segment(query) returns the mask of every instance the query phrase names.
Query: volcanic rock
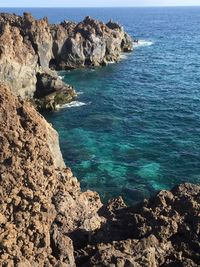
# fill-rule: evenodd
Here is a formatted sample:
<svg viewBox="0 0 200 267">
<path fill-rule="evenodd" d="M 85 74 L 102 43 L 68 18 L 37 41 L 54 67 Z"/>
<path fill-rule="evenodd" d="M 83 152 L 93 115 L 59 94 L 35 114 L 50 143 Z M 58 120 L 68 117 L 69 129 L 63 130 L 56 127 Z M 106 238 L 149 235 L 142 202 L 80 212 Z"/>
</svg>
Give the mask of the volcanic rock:
<svg viewBox="0 0 200 267">
<path fill-rule="evenodd" d="M 185 184 L 176 187 L 171 192 L 167 191 L 161 191 L 154 197 L 134 207 L 126 207 L 121 198 L 111 201 L 107 207 L 103 207 L 99 214 L 101 214 L 106 218 L 106 222 L 91 238 L 90 244 L 76 252 L 76 260 L 79 266 L 121 266 L 136 266 L 140 267 L 159 266 L 192 266 L 199 266 L 200 258 L 200 185 Z"/>
<path fill-rule="evenodd" d="M 47 17 L 36 21 L 31 14 L 25 12 L 23 16 L 18 16 L 14 14 L 0 13 L 0 80 L 8 85 L 16 95 L 20 95 L 24 99 L 31 99 L 35 97 L 39 108 L 53 109 L 64 102 L 69 102 L 73 100 L 76 95 L 72 87 L 62 82 L 56 72 L 52 72 L 49 68 L 58 70 L 73 69 L 88 66 L 97 66 L 104 65 L 112 61 L 118 62 L 121 52 L 132 51 L 132 40 L 122 27 L 116 23 L 111 23 L 106 24 L 88 17 L 85 18 L 83 22 L 76 23 L 65 21 L 60 24 L 49 24 Z M 38 102 L 38 97 L 43 99 Z M 46 98 L 48 91 L 50 96 Z M 45 79 L 48 80 L 45 86 Z M 43 84 L 40 89 L 41 82 Z"/>
<path fill-rule="evenodd" d="M 58 143 L 58 135 L 44 119 L 43 117 L 36 112 L 32 105 L 16 98 L 4 85 L 0 85 L 0 138 L 1 142 L 0 153 L 0 266 L 32 266 L 36 267 L 47 266 L 75 266 L 74 258 L 73 243 L 68 234 L 79 230 L 83 231 L 94 230 L 100 227 L 102 219 L 98 216 L 97 211 L 102 205 L 97 193 L 89 192 L 82 193 L 77 179 L 73 177 L 70 169 L 66 168 L 61 155 Z"/>
<path fill-rule="evenodd" d="M 133 207 L 127 207 L 120 197 L 103 206 L 97 193 L 91 191 L 81 192 L 79 183 L 69 168 L 65 167 L 59 147 L 58 136 L 56 132 L 34 108 L 31 104 L 13 95 L 7 87 L 0 84 L 0 226 L 0 266 L 15 266 L 19 267 L 28 266 L 39 267 L 54 266 L 73 267 L 106 266 L 115 267 L 136 266 L 140 267 L 159 266 L 165 267 L 176 266 L 190 267 L 199 266 L 200 258 L 200 185 L 185 184 L 178 186 L 171 191 L 161 191 L 156 196 Z"/>
</svg>

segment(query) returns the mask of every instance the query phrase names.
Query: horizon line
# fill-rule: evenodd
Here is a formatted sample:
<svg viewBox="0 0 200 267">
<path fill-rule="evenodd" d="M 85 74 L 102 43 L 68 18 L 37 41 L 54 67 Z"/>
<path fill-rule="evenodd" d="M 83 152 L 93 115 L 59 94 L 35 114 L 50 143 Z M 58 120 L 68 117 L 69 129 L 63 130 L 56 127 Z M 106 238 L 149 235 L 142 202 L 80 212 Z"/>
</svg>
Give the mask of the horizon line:
<svg viewBox="0 0 200 267">
<path fill-rule="evenodd" d="M 150 6 L 78 6 L 80 7 L 74 6 L 43 6 L 39 7 L 41 6 L 6 6 L 0 7 L 1 8 L 155 8 L 172 7 L 172 8 L 179 7 L 200 7 L 200 5 L 166 5 L 160 6 L 156 5 L 152 5 Z"/>
</svg>

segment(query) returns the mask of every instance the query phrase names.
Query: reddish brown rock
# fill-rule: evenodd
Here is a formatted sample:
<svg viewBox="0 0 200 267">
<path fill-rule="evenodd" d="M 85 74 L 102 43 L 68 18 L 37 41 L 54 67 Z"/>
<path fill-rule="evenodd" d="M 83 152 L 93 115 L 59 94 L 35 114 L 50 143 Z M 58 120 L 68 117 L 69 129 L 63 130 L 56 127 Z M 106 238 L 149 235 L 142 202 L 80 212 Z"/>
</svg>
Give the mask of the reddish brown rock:
<svg viewBox="0 0 200 267">
<path fill-rule="evenodd" d="M 90 245 L 77 251 L 76 260 L 79 266 L 142 266 L 199 266 L 200 258 L 200 189 L 200 185 L 185 184 L 177 187 L 170 192 L 166 191 L 162 191 L 153 198 L 138 205 L 134 207 L 125 207 L 121 199 L 110 202 L 108 206 L 101 211 L 106 219 L 106 223 L 91 238 Z"/>
<path fill-rule="evenodd" d="M 156 196 L 133 207 L 127 207 L 121 198 L 110 201 L 107 206 L 102 206 L 99 195 L 94 191 L 81 192 L 79 183 L 72 173 L 70 169 L 65 167 L 59 147 L 57 134 L 41 115 L 39 115 L 31 105 L 13 95 L 4 85 L 0 85 L 0 225 L 0 266 L 28 266 L 39 267 L 54 266 L 73 267 L 106 266 L 115 267 L 134 266 L 161 267 L 181 266 L 186 267 L 199 266 L 200 258 L 200 185 L 185 184 L 177 187 L 171 191 L 161 191 Z"/>
<path fill-rule="evenodd" d="M 101 207 L 101 203 L 97 194 L 89 192 L 81 193 L 78 181 L 73 176 L 70 170 L 66 169 L 59 149 L 57 133 L 51 127 L 34 109 L 31 105 L 22 101 L 17 99 L 5 86 L 0 85 L 0 138 L 1 142 L 0 153 L 0 219 L 1 223 L 0 228 L 0 246 L 1 250 L 0 261 L 0 266 L 55 266 L 59 261 L 60 266 L 74 266 L 73 245 L 67 234 L 80 228 L 86 231 L 88 230 L 88 224 L 94 217 L 96 222 L 92 224 L 91 229 L 95 229 L 100 227 L 101 218 L 97 214 L 97 210 Z M 62 227 L 62 221 L 66 224 Z"/>
</svg>

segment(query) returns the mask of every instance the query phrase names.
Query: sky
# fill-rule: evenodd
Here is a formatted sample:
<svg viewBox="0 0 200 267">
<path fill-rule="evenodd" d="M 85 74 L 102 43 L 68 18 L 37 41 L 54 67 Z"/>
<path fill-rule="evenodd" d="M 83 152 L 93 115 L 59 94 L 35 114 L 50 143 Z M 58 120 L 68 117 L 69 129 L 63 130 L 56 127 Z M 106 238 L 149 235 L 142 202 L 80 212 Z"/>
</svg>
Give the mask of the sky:
<svg viewBox="0 0 200 267">
<path fill-rule="evenodd" d="M 2 3 L 0 3 L 0 7 L 115 7 L 130 6 L 128 7 L 135 6 L 199 6 L 200 4 L 200 0 L 72 0 L 27 0 L 5 0 L 7 1 L 2 0 Z"/>
</svg>

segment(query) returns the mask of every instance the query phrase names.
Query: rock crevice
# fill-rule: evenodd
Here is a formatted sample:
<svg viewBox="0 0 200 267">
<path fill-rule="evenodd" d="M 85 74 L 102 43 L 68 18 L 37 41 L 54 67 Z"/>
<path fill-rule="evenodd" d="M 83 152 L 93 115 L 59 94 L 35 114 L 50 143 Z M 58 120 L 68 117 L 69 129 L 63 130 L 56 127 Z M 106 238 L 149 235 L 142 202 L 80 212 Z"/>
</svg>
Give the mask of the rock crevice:
<svg viewBox="0 0 200 267">
<path fill-rule="evenodd" d="M 70 170 L 66 168 L 61 155 L 58 143 L 58 136 L 56 132 L 34 109 L 32 105 L 16 98 L 4 85 L 0 85 L 0 138 L 1 142 L 0 153 L 0 260 L 0 266 L 32 266 L 36 267 L 47 266 L 74 266 L 73 245 L 71 240 L 67 235 L 68 232 L 72 232 L 78 227 L 84 227 L 84 222 L 94 217 L 95 221 L 94 229 L 98 228 L 102 219 L 98 216 L 97 211 L 102 205 L 97 194 L 90 192 L 81 193 L 79 184 L 76 178 L 74 178 Z M 58 248 L 59 254 L 52 250 L 52 243 Z M 56 225 L 64 225 L 61 231 Z"/>
<path fill-rule="evenodd" d="M 49 24 L 47 17 L 36 21 L 31 14 L 25 12 L 23 16 L 18 16 L 14 14 L 0 13 L 0 80 L 8 85 L 16 95 L 20 95 L 24 99 L 37 98 L 36 104 L 38 108 L 55 109 L 57 105 L 72 101 L 76 96 L 74 89 L 62 81 L 54 70 L 60 70 L 73 69 L 83 67 L 92 67 L 105 65 L 111 61 L 119 61 L 121 52 L 127 52 L 132 50 L 132 42 L 131 38 L 124 30 L 121 26 L 116 23 L 111 23 L 106 24 L 88 17 L 83 20 L 83 22 L 77 23 L 65 21 L 59 24 Z"/>
<path fill-rule="evenodd" d="M 65 167 L 59 147 L 58 136 L 56 132 L 34 108 L 31 104 L 13 95 L 5 85 L 0 85 L 0 218 L 0 266 L 34 267 L 51 266 L 71 267 L 108 266 L 113 267 L 136 266 L 140 267 L 159 266 L 165 267 L 178 266 L 188 267 L 199 266 L 200 258 L 200 185 L 185 184 L 177 187 L 171 191 L 161 191 L 156 196 L 133 207 L 127 207 L 121 198 L 116 199 L 103 206 L 97 193 L 91 191 L 81 192 L 79 183 L 69 168 Z"/>
</svg>

